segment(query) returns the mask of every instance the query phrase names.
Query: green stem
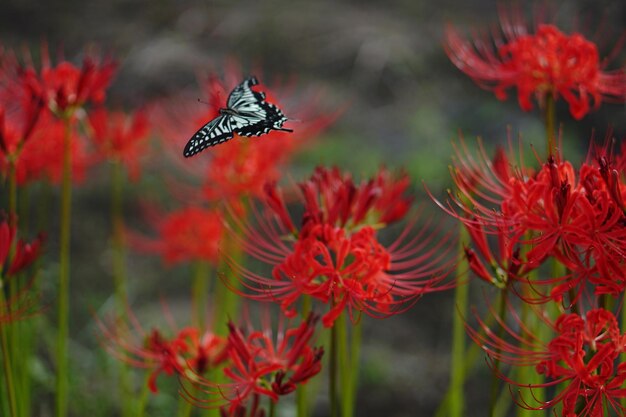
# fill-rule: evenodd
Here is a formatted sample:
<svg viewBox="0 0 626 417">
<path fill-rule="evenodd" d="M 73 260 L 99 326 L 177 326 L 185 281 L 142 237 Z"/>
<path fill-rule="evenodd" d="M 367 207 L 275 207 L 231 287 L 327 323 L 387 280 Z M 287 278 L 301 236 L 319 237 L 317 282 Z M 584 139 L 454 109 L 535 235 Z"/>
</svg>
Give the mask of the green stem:
<svg viewBox="0 0 626 417">
<path fill-rule="evenodd" d="M 344 417 L 350 417 L 354 414 L 359 376 L 359 371 L 360 351 L 362 335 L 362 316 L 352 327 L 350 346 L 350 359 L 349 363 L 350 375 L 349 383 L 346 387 L 345 394 L 347 398 L 344 402 L 345 406 L 344 411 Z"/>
<path fill-rule="evenodd" d="M 123 187 L 124 179 L 122 165 L 117 160 L 111 163 L 111 213 L 112 235 L 111 239 L 112 251 L 112 269 L 117 311 L 120 316 L 125 316 L 128 304 L 128 298 L 126 285 L 125 254 L 123 231 L 124 226 L 123 215 Z M 122 414 L 123 417 L 129 417 L 133 416 L 133 407 L 134 400 L 128 367 L 125 363 L 121 363 L 119 368 L 120 372 L 119 377 L 119 386 L 121 398 Z"/>
<path fill-rule="evenodd" d="M 347 413 L 351 407 L 349 403 L 350 399 L 348 393 L 350 382 L 352 378 L 352 374 L 350 366 L 351 364 L 348 358 L 348 346 L 347 323 L 347 317 L 346 313 L 341 313 L 334 325 L 337 329 L 337 359 L 339 367 L 339 379 L 340 383 L 339 396 L 341 399 L 341 417 L 353 417 Z"/>
<path fill-rule="evenodd" d="M 147 404 L 148 397 L 150 392 L 148 387 L 148 383 L 150 378 L 150 374 L 147 374 L 144 381 L 142 385 L 141 394 L 138 400 L 137 409 L 136 413 L 134 417 L 144 417 Z"/>
<path fill-rule="evenodd" d="M 63 169 L 61 199 L 60 240 L 60 256 L 58 302 L 58 323 L 57 346 L 56 411 L 56 417 L 66 417 L 68 412 L 68 348 L 69 326 L 69 291 L 70 269 L 70 240 L 72 175 L 71 168 L 71 124 L 70 117 L 64 118 L 65 126 L 65 131 L 63 147 Z"/>
<path fill-rule="evenodd" d="M 297 387 L 296 394 L 297 417 L 308 417 L 309 413 L 308 401 L 307 396 L 307 384 L 301 384 Z M 302 319 L 306 319 L 311 311 L 312 304 L 310 296 L 304 295 L 302 301 Z"/>
<path fill-rule="evenodd" d="M 465 356 L 465 360 L 462 365 L 464 375 L 468 375 L 478 360 L 478 359 L 483 351 L 479 345 L 475 344 L 471 344 L 467 350 Z M 445 417 L 449 415 L 450 399 L 453 394 L 452 391 L 452 387 L 450 384 L 443 400 L 440 404 L 433 417 Z M 494 324 L 495 320 L 493 316 L 488 316 L 486 323 L 486 327 L 489 328 Z M 481 327 L 479 334 L 483 335 L 484 331 Z"/>
<path fill-rule="evenodd" d="M 555 103 L 553 94 L 549 91 L 545 96 L 545 104 L 544 115 L 546 134 L 546 147 L 548 156 L 553 156 L 557 154 L 555 135 Z"/>
<path fill-rule="evenodd" d="M 207 262 L 198 259 L 194 264 L 193 280 L 192 285 L 192 298 L 193 314 L 195 323 L 199 328 L 203 328 L 205 324 L 208 305 L 209 291 L 209 280 L 210 276 L 209 271 L 209 266 Z"/>
<path fill-rule="evenodd" d="M 520 316 L 522 321 L 534 335 L 538 336 L 542 328 L 542 322 L 532 315 L 530 306 L 526 303 L 522 303 Z M 517 380 L 525 384 L 537 384 L 540 377 L 533 367 L 526 366 L 522 366 L 516 369 L 517 375 Z M 516 407 L 516 413 L 517 417 L 530 417 L 535 415 L 540 412 L 537 410 L 532 410 L 522 407 Z M 522 289 L 524 296 L 532 297 L 532 289 L 530 284 L 524 283 Z M 532 398 L 538 398 L 543 395 L 543 389 L 539 388 L 533 388 L 532 393 Z M 524 344 L 529 342 L 528 336 L 519 341 L 521 349 Z M 536 270 L 529 274 L 529 281 L 533 282 L 533 277 L 537 274 Z"/>
<path fill-rule="evenodd" d="M 269 406 L 268 417 L 275 417 L 276 413 L 276 404 L 273 400 L 269 399 Z"/>
<path fill-rule="evenodd" d="M 459 260 L 456 270 L 456 277 L 457 285 L 455 289 L 455 304 L 457 311 L 453 316 L 452 352 L 450 381 L 449 412 L 449 417 L 462 417 L 464 410 L 464 383 L 466 375 L 466 345 L 464 317 L 467 317 L 469 289 L 469 284 L 462 282 L 467 279 L 469 268 L 468 262 L 466 257 L 464 244 L 469 238 L 468 232 L 461 222 L 459 231 L 458 252 Z"/>
<path fill-rule="evenodd" d="M 6 385 L 10 414 L 12 416 L 18 416 L 18 409 L 14 378 L 12 363 L 10 356 L 9 342 L 8 338 L 9 326 L 0 324 L 0 335 L 2 346 L 2 356 L 4 371 L 4 377 Z M 5 299 L 5 287 L 0 286 L 0 316 L 4 313 L 5 307 L 8 305 Z M 1 285 L 4 281 L 0 279 L 0 283 Z"/>
<path fill-rule="evenodd" d="M 338 417 L 339 415 L 337 385 L 337 381 L 338 371 L 337 367 L 338 343 L 338 323 L 336 320 L 330 330 L 331 334 L 330 338 L 329 375 L 329 393 L 330 413 L 330 417 Z"/>
<path fill-rule="evenodd" d="M 191 416 L 191 415 L 193 408 L 192 404 L 188 401 L 187 402 L 184 398 L 180 397 L 179 401 L 178 416 L 181 417 L 187 417 Z"/>
<path fill-rule="evenodd" d="M 490 400 L 489 415 L 491 417 L 495 417 L 496 406 L 498 399 L 501 383 L 498 375 L 500 371 L 500 362 L 498 358 L 501 349 L 497 349 L 496 352 L 493 365 L 494 367 L 494 371 L 492 375 L 491 396 Z M 506 306 L 508 291 L 505 289 L 500 292 L 498 299 L 498 316 L 503 323 L 505 321 L 506 311 Z M 499 326 L 499 337 L 503 339 L 505 330 L 503 326 Z"/>
<path fill-rule="evenodd" d="M 6 338 L 6 347 L 7 353 L 6 357 L 11 358 L 10 363 L 10 367 L 5 371 L 10 374 L 11 386 L 7 385 L 7 389 L 13 391 L 13 397 L 10 401 L 15 401 L 16 411 L 17 415 L 24 415 L 27 405 L 25 402 L 27 395 L 25 389 L 28 383 L 28 375 L 26 371 L 26 357 L 27 353 L 22 345 L 23 339 L 24 326 L 18 321 L 9 322 L 4 325 L 3 337 Z M 8 177 L 9 225 L 17 229 L 18 222 L 17 211 L 17 181 L 15 160 L 9 160 Z M 17 277 L 13 277 L 10 284 L 6 280 L 7 288 L 0 288 L 0 291 L 8 290 L 8 298 L 16 298 L 20 290 Z M 16 245 L 18 240 L 17 237 L 12 240 L 8 256 L 11 260 L 15 253 Z"/>
<path fill-rule="evenodd" d="M 111 219 L 113 232 L 112 236 L 113 256 L 113 278 L 119 313 L 123 313 L 128 305 L 128 299 L 126 286 L 125 253 L 123 231 L 124 226 L 123 215 L 123 188 L 124 180 L 122 167 L 119 162 L 113 162 L 111 166 Z"/>
<path fill-rule="evenodd" d="M 226 324 L 228 320 L 236 320 L 238 316 L 240 298 L 235 291 L 231 291 L 219 279 L 215 287 L 213 324 L 212 329 L 217 335 L 224 336 L 228 334 L 228 332 Z M 227 235 L 222 239 L 222 248 L 228 255 L 233 264 L 242 265 L 243 263 L 244 254 L 236 239 Z M 223 272 L 227 277 L 227 281 L 236 289 L 240 284 L 240 280 L 234 275 L 235 273 L 227 262 L 221 260 L 218 270 Z M 242 212 L 245 213 L 246 209 L 245 202 L 242 202 Z M 245 214 L 242 213 L 241 218 L 246 218 Z"/>
</svg>

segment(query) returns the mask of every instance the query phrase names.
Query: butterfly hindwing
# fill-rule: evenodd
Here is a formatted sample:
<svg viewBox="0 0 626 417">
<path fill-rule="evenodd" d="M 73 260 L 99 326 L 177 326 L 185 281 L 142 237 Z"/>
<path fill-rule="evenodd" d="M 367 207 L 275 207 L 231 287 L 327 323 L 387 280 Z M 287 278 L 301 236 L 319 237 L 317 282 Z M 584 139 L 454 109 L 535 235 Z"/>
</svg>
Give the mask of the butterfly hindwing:
<svg viewBox="0 0 626 417">
<path fill-rule="evenodd" d="M 277 107 L 270 103 L 262 102 L 258 104 L 259 109 L 254 113 L 245 113 L 245 117 L 240 118 L 244 120 L 248 123 L 233 123 L 233 130 L 238 134 L 246 136 L 259 136 L 268 133 L 271 129 L 281 130 L 283 124 L 287 119 Z M 235 119 L 239 119 L 240 117 L 236 116 L 231 116 Z"/>
<path fill-rule="evenodd" d="M 226 115 L 220 115 L 206 124 L 196 132 L 186 145 L 183 153 L 185 157 L 193 156 L 206 148 L 212 146 L 222 143 L 233 138 L 234 136 L 230 121 L 230 116 Z"/>
</svg>

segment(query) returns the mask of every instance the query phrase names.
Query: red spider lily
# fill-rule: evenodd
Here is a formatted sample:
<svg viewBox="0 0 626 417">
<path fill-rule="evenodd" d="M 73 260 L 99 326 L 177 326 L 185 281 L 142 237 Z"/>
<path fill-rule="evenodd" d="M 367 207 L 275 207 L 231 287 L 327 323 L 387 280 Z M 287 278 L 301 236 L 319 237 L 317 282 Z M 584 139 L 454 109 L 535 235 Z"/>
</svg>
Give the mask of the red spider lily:
<svg viewBox="0 0 626 417">
<path fill-rule="evenodd" d="M 445 49 L 452 62 L 475 81 L 481 87 L 493 91 L 498 99 L 503 100 L 507 97 L 506 91 L 513 87 L 517 89 L 518 101 L 522 109 L 528 112 L 532 107 L 531 99 L 534 95 L 541 103 L 548 94 L 556 98 L 561 97 L 569 104 L 570 112 L 575 119 L 582 119 L 592 107 L 597 109 L 602 101 L 624 102 L 626 98 L 626 74 L 623 70 L 605 71 L 608 60 L 600 60 L 597 46 L 579 33 L 567 35 L 551 24 L 538 24 L 536 32 L 531 34 L 522 18 L 515 16 L 511 19 L 503 15 L 501 19 L 502 36 L 495 36 L 493 40 L 479 38 L 472 40 L 464 39 L 453 26 L 448 26 L 446 33 Z"/>
<path fill-rule="evenodd" d="M 470 268 L 478 277 L 491 284 L 501 289 L 506 288 L 509 283 L 528 273 L 530 269 L 527 264 L 523 264 L 520 254 L 519 242 L 513 242 L 504 230 L 497 235 L 499 253 L 496 259 L 489 246 L 486 234 L 484 229 L 473 226 L 469 226 L 467 229 L 472 241 L 477 248 L 484 261 L 484 263 L 471 248 L 465 247 L 465 252 Z"/>
<path fill-rule="evenodd" d="M 623 258 L 626 251 L 626 232 L 623 207 L 617 205 L 608 183 L 603 179 L 603 171 L 608 169 L 592 163 L 585 163 L 580 167 L 578 180 L 574 169 L 569 162 L 558 163 L 550 159 L 536 175 L 524 182 L 524 192 L 516 193 L 507 202 L 511 212 L 516 212 L 518 221 L 517 233 L 531 233 L 528 243 L 530 249 L 526 254 L 526 262 L 531 266 L 537 266 L 548 257 L 554 256 L 571 271 L 570 275 L 537 281 L 552 285 L 563 282 L 551 290 L 551 296 L 559 301 L 565 292 L 577 287 L 583 289 L 585 281 L 592 283 L 596 294 L 608 293 L 617 296 L 623 291 L 626 284 L 623 278 Z"/>
<path fill-rule="evenodd" d="M 43 236 L 41 235 L 30 243 L 27 243 L 21 239 L 16 241 L 17 228 L 9 224 L 6 219 L 0 223 L 0 290 L 7 291 L 11 286 L 18 285 L 13 278 L 30 265 L 38 258 L 43 240 Z M 13 321 L 21 318 L 26 315 L 32 309 L 34 300 L 30 291 L 30 282 L 25 285 L 22 285 L 7 298 L 0 297 L 0 323 Z"/>
<path fill-rule="evenodd" d="M 71 135 L 71 143 L 73 178 L 80 181 L 84 176 L 85 168 L 90 162 L 85 153 L 84 146 L 74 131 L 66 132 L 68 128 L 61 122 L 55 120 L 45 108 L 52 105 L 48 94 L 52 94 L 45 78 L 57 69 L 51 69 L 47 53 L 44 47 L 41 75 L 37 73 L 31 63 L 25 67 L 20 65 L 13 54 L 3 61 L 4 65 L 0 71 L 0 151 L 3 155 L 0 159 L 0 168 L 6 172 L 10 167 L 15 169 L 18 183 L 22 184 L 28 181 L 43 179 L 53 182 L 60 182 L 63 162 L 63 143 L 66 134 Z M 96 87 L 98 75 L 94 75 L 93 65 L 85 65 L 79 88 L 82 92 L 77 96 L 69 91 L 72 77 L 66 74 L 69 63 L 63 63 L 58 79 L 68 76 L 67 86 L 58 88 L 59 97 L 63 97 L 74 109 L 88 99 L 93 101 L 95 96 L 103 96 L 103 89 L 108 81 L 100 87 Z M 60 109 L 55 103 L 55 109 L 64 112 L 73 110 L 66 108 Z"/>
<path fill-rule="evenodd" d="M 475 161 L 471 155 L 459 155 L 458 167 L 451 171 L 460 193 L 449 204 L 440 206 L 465 224 L 480 252 L 490 265 L 494 266 L 493 258 L 488 252 L 487 238 L 483 234 L 497 236 L 500 243 L 500 259 L 510 259 L 517 247 L 523 255 L 516 263 L 523 265 L 516 280 L 528 280 L 527 272 L 540 266 L 547 258 L 554 257 L 569 271 L 562 276 L 540 277 L 533 279 L 533 285 L 551 289 L 548 294 L 537 293 L 537 297 L 525 301 L 563 301 L 566 294 L 574 304 L 590 282 L 595 295 L 608 294 L 619 296 L 626 286 L 624 277 L 626 246 L 626 221 L 623 194 L 626 188 L 612 158 L 603 150 L 576 169 L 571 163 L 550 157 L 536 173 L 526 168 L 514 170 L 502 168 L 510 163 L 490 162 L 481 150 L 481 161 Z M 471 269 L 484 279 L 494 279 L 469 249 Z M 496 160 L 503 161 L 501 151 Z M 502 260 L 495 262 L 502 268 Z"/>
<path fill-rule="evenodd" d="M 38 97 L 22 88 L 13 86 L 14 91 L 11 95 L 12 103 L 3 103 L 0 107 L 0 150 L 6 159 L 10 158 L 17 154 L 23 145 L 32 135 L 35 130 L 43 108 L 43 103 Z"/>
<path fill-rule="evenodd" d="M 319 168 L 311 179 L 300 184 L 304 209 L 300 230 L 295 227 L 284 203 L 280 189 L 270 185 L 266 188 L 266 210 L 260 211 L 255 209 L 254 214 L 259 224 L 257 228 L 238 223 L 245 237 L 244 249 L 254 257 L 272 266 L 272 277 L 264 277 L 234 264 L 244 286 L 252 294 L 232 288 L 244 296 L 260 300 L 279 302 L 284 312 L 291 316 L 296 314 L 294 304 L 301 296 L 309 295 L 331 306 L 323 318 L 323 324 L 329 328 L 341 312 L 346 308 L 354 321 L 361 311 L 373 316 L 384 317 L 404 311 L 423 294 L 450 288 L 453 284 L 444 282 L 450 264 L 447 260 L 451 246 L 447 237 L 434 244 L 435 234 L 430 234 L 426 227 L 413 237 L 408 238 L 410 231 L 407 227 L 397 241 L 386 248 L 379 243 L 374 227 L 383 225 L 381 218 L 391 222 L 406 211 L 386 210 L 398 204 L 402 208 L 408 200 L 398 191 L 405 180 L 401 178 L 397 184 L 387 177 L 386 192 L 373 181 L 367 182 L 360 188 L 354 187 L 349 176 L 340 174 L 335 170 L 326 170 Z M 321 178 L 332 178 L 337 181 L 317 181 Z M 294 235 L 298 240 L 284 238 Z M 377 207 L 378 202 L 386 204 Z"/>
<path fill-rule="evenodd" d="M 173 329 L 174 336 L 167 339 L 159 329 L 153 328 L 150 332 L 146 332 L 132 312 L 128 310 L 126 315 L 128 319 L 120 319 L 106 321 L 96 320 L 100 331 L 100 340 L 103 346 L 111 355 L 135 368 L 146 369 L 151 371 L 148 381 L 148 388 L 154 393 L 158 392 L 157 379 L 159 375 L 164 374 L 170 376 L 175 375 L 186 377 L 201 375 L 223 363 L 226 359 L 226 340 L 208 330 L 203 330 L 196 327 L 187 327 L 177 330 Z"/>
<path fill-rule="evenodd" d="M 100 104 L 104 101 L 107 89 L 118 65 L 110 59 L 100 62 L 94 57 L 85 57 L 80 68 L 67 61 L 62 61 L 52 66 L 47 48 L 43 46 L 41 67 L 38 72 L 31 63 L 22 69 L 21 76 L 25 82 L 29 84 L 31 89 L 44 99 L 47 106 L 56 115 L 72 115 L 75 110 L 82 107 L 87 103 Z"/>
<path fill-rule="evenodd" d="M 444 205 L 431 195 L 433 199 L 443 210 L 462 221 L 469 227 L 487 228 L 488 233 L 501 233 L 504 227 L 512 227 L 517 224 L 515 216 L 504 216 L 503 211 L 510 212 L 506 203 L 512 196 L 521 192 L 520 187 L 524 183 L 517 180 L 534 176 L 533 170 L 523 166 L 514 170 L 514 164 L 505 151 L 498 147 L 493 160 L 489 157 L 480 140 L 478 142 L 478 154 L 474 156 L 462 139 L 456 147 L 456 161 L 450 168 L 451 175 L 457 190 L 456 194 L 449 193 L 449 203 Z M 502 210 L 493 210 L 500 207 Z"/>
<path fill-rule="evenodd" d="M 146 155 L 148 142 L 147 138 L 149 131 L 147 115 L 141 110 L 132 115 L 126 115 L 120 112 L 107 112 L 103 107 L 89 113 L 90 126 L 93 132 L 92 139 L 96 146 L 98 154 L 103 158 L 118 161 L 126 167 L 131 180 L 138 180 L 140 173 L 140 161 Z"/>
<path fill-rule="evenodd" d="M 16 158 L 16 172 L 18 185 L 37 180 L 44 180 L 55 184 L 61 182 L 63 169 L 63 149 L 65 135 L 71 134 L 70 146 L 72 169 L 72 181 L 79 182 L 84 180 L 87 168 L 94 161 L 88 156 L 83 139 L 73 131 L 68 132 L 63 122 L 58 120 L 52 120 L 49 116 L 45 116 L 39 121 L 37 126 L 27 142 L 23 143 L 21 150 Z"/>
<path fill-rule="evenodd" d="M 160 254 L 166 263 L 171 264 L 197 260 L 217 262 L 219 253 L 219 243 L 225 230 L 222 215 L 219 211 L 206 209 L 192 206 L 167 214 L 159 213 L 150 207 L 146 207 L 146 214 L 156 230 L 158 236 L 152 239 L 130 231 L 125 232 L 132 246 L 139 251 Z"/>
<path fill-rule="evenodd" d="M 297 386 L 305 383 L 320 372 L 323 349 L 311 347 L 317 318 L 312 314 L 297 327 L 284 329 L 281 323 L 275 336 L 268 322 L 264 323 L 262 330 L 250 329 L 246 331 L 235 326 L 232 322 L 228 324 L 229 331 L 228 340 L 228 362 L 223 372 L 228 382 L 221 384 L 199 378 L 191 379 L 204 393 L 216 398 L 202 399 L 186 390 L 186 394 L 196 405 L 208 407 L 221 407 L 225 415 L 237 415 L 243 409 L 250 408 L 255 411 L 260 397 L 268 397 L 274 402 L 278 401 L 279 397 L 293 392 Z"/>
<path fill-rule="evenodd" d="M 519 405 L 528 409 L 540 409 L 553 408 L 562 403 L 562 416 L 599 417 L 612 410 L 620 416 L 625 411 L 620 400 L 626 397 L 626 391 L 622 387 L 626 377 L 626 364 L 620 362 L 619 357 L 626 349 L 626 335 L 621 334 L 616 317 L 609 311 L 602 309 L 589 310 L 585 315 L 571 314 L 562 314 L 551 327 L 557 333 L 549 343 L 544 343 L 537 339 L 511 307 L 510 310 L 516 326 L 509 326 L 499 319 L 505 333 L 492 331 L 482 320 L 478 319 L 480 326 L 485 332 L 479 332 L 467 326 L 470 335 L 491 357 L 514 366 L 533 366 L 537 373 L 545 376 L 548 381 L 541 383 L 528 383 L 528 381 L 515 381 L 499 373 L 499 376 L 509 383 L 531 389 L 555 386 L 556 392 L 553 398 L 544 402 L 534 397 L 534 404 L 529 404 L 523 397 L 518 400 Z"/>
<path fill-rule="evenodd" d="M 186 142 L 200 127 L 219 114 L 219 109 L 224 107 L 229 93 L 245 76 L 238 65 L 231 62 L 225 66 L 225 76 L 223 80 L 214 73 L 200 80 L 200 90 L 209 103 L 198 103 L 198 91 L 193 93 L 163 101 L 153 106 L 151 113 L 154 124 L 160 131 L 164 138 L 164 147 L 171 151 L 172 159 L 184 169 L 200 179 L 203 184 L 203 197 L 212 202 L 224 199 L 235 205 L 242 195 L 262 196 L 264 182 L 279 179 L 281 169 L 295 151 L 303 146 L 307 140 L 326 128 L 337 116 L 337 112 L 327 115 L 320 115 L 315 99 L 294 97 L 289 89 L 262 87 L 269 102 L 276 103 L 290 119 L 298 121 L 294 128 L 295 132 L 289 135 L 273 130 L 259 138 L 237 137 L 222 146 L 217 146 L 210 150 L 211 160 L 207 166 L 206 157 L 183 161 L 180 156 Z"/>
<path fill-rule="evenodd" d="M 9 167 L 15 166 L 24 143 L 35 133 L 44 105 L 43 101 L 17 73 L 17 62 L 13 54 L 9 56 L 0 56 L 0 153 L 1 157 L 0 164 L 5 174 Z"/>
<path fill-rule="evenodd" d="M 408 212 L 412 199 L 404 195 L 411 181 L 404 172 L 396 179 L 387 169 L 380 169 L 374 178 L 362 182 L 359 186 L 355 185 L 349 172 L 344 174 L 337 168 L 328 169 L 319 167 L 315 171 L 310 180 L 304 182 L 299 185 L 305 200 L 306 213 L 303 222 L 303 233 L 306 233 L 306 223 L 315 224 L 323 223 L 349 229 L 365 224 L 370 224 L 374 226 L 383 226 L 402 219 Z"/>
<path fill-rule="evenodd" d="M 202 189 L 202 195 L 207 201 L 214 202 L 223 199 L 234 205 L 245 195 L 260 196 L 266 182 L 280 177 L 281 169 L 294 151 L 297 144 L 290 138 L 284 138 L 283 135 L 270 133 L 259 139 L 255 144 L 251 142 L 257 139 L 243 139 L 211 150 L 213 157 L 210 164 L 205 173 Z M 285 143 L 286 139 L 290 140 L 290 143 Z"/>
<path fill-rule="evenodd" d="M 30 265 L 39 255 L 40 246 L 43 240 L 42 235 L 30 243 L 25 243 L 23 240 L 15 241 L 17 229 L 15 226 L 11 226 L 5 219 L 0 224 L 0 263 L 3 275 L 8 276 L 14 275 Z M 10 250 L 15 244 L 13 256 L 9 257 Z"/>
</svg>

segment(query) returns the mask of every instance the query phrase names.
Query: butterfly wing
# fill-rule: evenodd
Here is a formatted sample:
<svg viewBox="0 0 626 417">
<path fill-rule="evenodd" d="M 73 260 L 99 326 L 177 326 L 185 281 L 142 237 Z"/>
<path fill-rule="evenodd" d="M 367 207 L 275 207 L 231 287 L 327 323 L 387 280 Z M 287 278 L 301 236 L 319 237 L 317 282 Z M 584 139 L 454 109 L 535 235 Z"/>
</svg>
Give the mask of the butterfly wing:
<svg viewBox="0 0 626 417">
<path fill-rule="evenodd" d="M 271 129 L 291 131 L 292 130 L 282 128 L 283 123 L 287 121 L 287 119 L 279 108 L 274 105 L 265 101 L 265 93 L 255 91 L 250 88 L 259 84 L 258 80 L 254 77 L 249 77 L 236 87 L 229 96 L 228 101 L 228 107 L 238 113 L 231 116 L 233 130 L 240 135 L 249 136 L 258 136 L 262 134 L 268 133 Z"/>
<path fill-rule="evenodd" d="M 262 92 L 258 92 L 251 89 L 251 87 L 259 84 L 257 78 L 253 76 L 247 78 L 233 89 L 228 98 L 227 103 L 228 107 L 234 110 L 245 109 L 265 100 L 265 94 Z"/>
<path fill-rule="evenodd" d="M 206 124 L 195 133 L 185 146 L 183 154 L 186 157 L 190 157 L 198 153 L 208 147 L 222 143 L 233 138 L 234 134 L 231 124 L 231 115 L 220 115 L 213 119 Z"/>
</svg>

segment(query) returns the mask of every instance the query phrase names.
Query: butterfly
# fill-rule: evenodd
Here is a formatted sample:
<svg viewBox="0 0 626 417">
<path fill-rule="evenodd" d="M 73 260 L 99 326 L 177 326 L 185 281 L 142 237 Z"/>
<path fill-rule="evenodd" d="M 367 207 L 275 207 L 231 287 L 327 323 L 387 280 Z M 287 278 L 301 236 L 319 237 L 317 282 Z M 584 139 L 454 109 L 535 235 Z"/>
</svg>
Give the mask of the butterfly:
<svg viewBox="0 0 626 417">
<path fill-rule="evenodd" d="M 260 84 L 256 77 L 252 76 L 247 78 L 233 89 L 228 98 L 226 108 L 220 108 L 218 116 L 207 123 L 195 133 L 185 146 L 183 153 L 184 157 L 190 157 L 209 147 L 225 142 L 233 138 L 235 134 L 246 136 L 259 136 L 273 130 L 292 132 L 294 130 L 281 127 L 288 119 L 277 106 L 265 101 L 265 93 L 251 90 L 251 87 Z"/>
</svg>

